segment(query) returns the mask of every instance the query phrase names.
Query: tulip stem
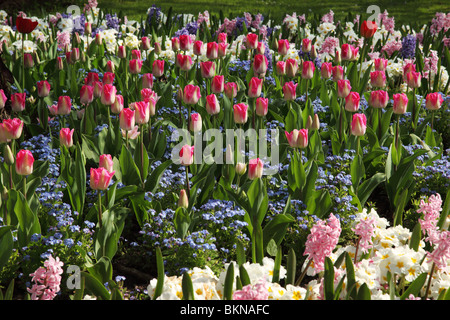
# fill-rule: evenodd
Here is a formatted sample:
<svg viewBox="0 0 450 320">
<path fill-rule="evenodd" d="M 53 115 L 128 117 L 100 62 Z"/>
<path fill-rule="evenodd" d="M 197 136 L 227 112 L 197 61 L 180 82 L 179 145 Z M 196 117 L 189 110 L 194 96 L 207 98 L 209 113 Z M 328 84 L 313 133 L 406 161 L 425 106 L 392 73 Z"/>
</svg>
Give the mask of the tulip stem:
<svg viewBox="0 0 450 320">
<path fill-rule="evenodd" d="M 431 283 L 432 277 L 435 267 L 435 263 L 433 262 L 430 273 L 426 289 L 424 298 L 423 299 L 423 300 L 427 300 L 429 290 L 430 290 Z"/>
<path fill-rule="evenodd" d="M 13 189 L 14 185 L 13 182 L 13 178 L 12 165 L 9 165 L 9 171 L 10 175 L 9 173 L 10 179 L 10 189 Z"/>
<path fill-rule="evenodd" d="M 24 39 L 25 35 L 26 34 L 22 33 L 22 92 L 25 92 L 25 69 L 24 65 L 25 65 L 24 46 Z"/>
<path fill-rule="evenodd" d="M 433 109 L 432 113 L 431 124 L 431 129 L 433 132 L 433 126 L 435 113 Z"/>
<path fill-rule="evenodd" d="M 378 113 L 378 126 L 379 140 L 381 143 L 382 135 L 382 110 L 383 109 L 379 108 Z"/>
<path fill-rule="evenodd" d="M 23 178 L 23 193 L 26 201 L 27 197 L 27 180 L 25 175 Z"/>
<path fill-rule="evenodd" d="M 141 179 L 143 187 L 144 189 L 145 187 L 145 182 L 144 184 L 145 179 L 144 174 L 144 143 L 143 130 L 143 126 L 144 125 L 140 124 L 141 137 L 140 138 L 140 152 L 141 160 L 140 158 L 141 164 Z"/>
<path fill-rule="evenodd" d="M 96 191 L 98 192 L 98 212 L 99 216 L 98 217 L 99 223 L 99 227 L 102 228 L 102 207 L 101 194 L 101 190 Z"/>
<path fill-rule="evenodd" d="M 189 166 L 185 166 L 186 170 L 185 169 L 186 175 L 186 188 L 188 199 L 190 198 L 190 191 L 189 174 Z"/>
</svg>

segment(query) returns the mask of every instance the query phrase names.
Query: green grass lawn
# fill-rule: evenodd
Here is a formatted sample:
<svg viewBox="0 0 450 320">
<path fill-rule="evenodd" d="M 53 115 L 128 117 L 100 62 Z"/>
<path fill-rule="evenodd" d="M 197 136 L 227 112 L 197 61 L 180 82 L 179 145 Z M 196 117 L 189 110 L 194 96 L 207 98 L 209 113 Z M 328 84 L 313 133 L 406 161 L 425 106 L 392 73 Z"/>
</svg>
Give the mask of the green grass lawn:
<svg viewBox="0 0 450 320">
<path fill-rule="evenodd" d="M 450 7 L 447 0 L 403 0 L 399 1 L 393 0 L 384 0 L 380 1 L 368 0 L 357 1 L 309 0 L 257 0 L 249 1 L 227 0 L 213 1 L 215 0 L 170 0 L 98 0 L 100 7 L 117 12 L 121 11 L 132 19 L 137 19 L 146 14 L 148 8 L 155 4 L 167 12 L 170 7 L 177 13 L 191 13 L 196 15 L 200 12 L 207 10 L 212 14 L 218 14 L 221 9 L 226 17 L 242 16 L 243 12 L 248 12 L 253 14 L 260 13 L 265 15 L 270 14 L 272 18 L 281 19 L 287 14 L 291 14 L 295 12 L 298 14 L 324 14 L 333 10 L 337 19 L 344 17 L 350 12 L 355 15 L 358 14 L 365 18 L 372 14 L 372 12 L 367 13 L 367 8 L 371 5 L 375 5 L 379 6 L 381 12 L 388 11 L 390 15 L 396 17 L 396 23 L 417 23 L 422 24 L 431 21 L 436 12 L 450 12 Z"/>
</svg>

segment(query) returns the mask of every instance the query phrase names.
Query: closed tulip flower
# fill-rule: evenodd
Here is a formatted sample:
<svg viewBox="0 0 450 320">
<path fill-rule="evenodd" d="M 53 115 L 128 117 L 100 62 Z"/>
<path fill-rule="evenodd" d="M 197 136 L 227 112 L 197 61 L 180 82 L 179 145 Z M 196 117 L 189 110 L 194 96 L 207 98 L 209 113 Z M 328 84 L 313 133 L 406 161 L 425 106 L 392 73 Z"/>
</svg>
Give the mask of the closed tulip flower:
<svg viewBox="0 0 450 320">
<path fill-rule="evenodd" d="M 185 86 L 183 96 L 183 100 L 185 104 L 188 104 L 193 105 L 197 104 L 201 96 L 200 89 L 200 88 L 201 87 L 190 84 L 189 84 Z"/>
<path fill-rule="evenodd" d="M 12 118 L 14 119 L 7 119 L 3 120 L 2 125 L 3 123 L 3 129 L 5 133 L 6 138 L 12 140 L 19 139 L 22 134 L 23 128 L 23 122 L 21 119 L 17 118 Z"/>
<path fill-rule="evenodd" d="M 143 61 L 139 59 L 134 59 L 129 61 L 129 70 L 131 74 L 139 74 L 141 71 L 143 63 Z"/>
<path fill-rule="evenodd" d="M 156 78 L 160 78 L 164 73 L 164 60 L 156 60 L 153 62 L 152 69 L 152 73 Z"/>
<path fill-rule="evenodd" d="M 88 85 L 93 86 L 95 82 L 99 81 L 99 77 L 98 73 L 94 72 L 88 72 L 88 73 L 85 79 L 84 80 L 85 84 Z"/>
<path fill-rule="evenodd" d="M 440 93 L 436 92 L 432 93 L 427 94 L 426 99 L 426 108 L 429 110 L 436 110 L 440 109 L 443 102 L 443 99 Z"/>
<path fill-rule="evenodd" d="M 189 127 L 190 131 L 195 132 L 200 132 L 202 129 L 202 118 L 200 114 L 198 113 L 192 113 L 190 117 Z"/>
<path fill-rule="evenodd" d="M 315 66 L 313 62 L 311 61 L 304 61 L 302 65 L 302 71 L 301 75 L 303 79 L 312 79 L 314 75 Z"/>
<path fill-rule="evenodd" d="M 7 99 L 6 95 L 5 94 L 3 89 L 0 89 L 0 109 L 3 109 L 5 106 Z"/>
<path fill-rule="evenodd" d="M 296 89 L 298 84 L 291 81 L 290 82 L 286 82 L 283 87 L 284 99 L 284 100 L 289 101 L 295 100 L 296 98 Z"/>
<path fill-rule="evenodd" d="M 142 86 L 143 88 L 147 88 L 152 89 L 153 87 L 153 74 L 151 73 L 144 73 L 142 77 Z"/>
<path fill-rule="evenodd" d="M 306 53 L 310 52 L 312 47 L 311 48 L 312 44 L 312 43 L 310 39 L 306 38 L 302 39 L 302 52 Z"/>
<path fill-rule="evenodd" d="M 69 96 L 61 96 L 58 98 L 57 109 L 57 114 L 60 115 L 65 115 L 70 114 L 72 105 L 71 100 Z"/>
<path fill-rule="evenodd" d="M 193 46 L 193 53 L 198 56 L 200 56 L 204 54 L 205 52 L 204 44 L 203 41 L 197 40 L 198 41 L 194 41 Z"/>
<path fill-rule="evenodd" d="M 113 61 L 109 60 L 108 59 L 106 66 L 106 71 L 112 73 L 116 72 L 115 71 L 115 65 Z"/>
<path fill-rule="evenodd" d="M 180 44 L 180 49 L 184 51 L 188 51 L 192 49 L 193 42 L 191 36 L 189 35 L 181 35 L 179 36 Z"/>
<path fill-rule="evenodd" d="M 278 54 L 282 55 L 283 56 L 287 55 L 288 52 L 290 48 L 289 40 L 285 39 L 279 39 L 278 42 Z"/>
<path fill-rule="evenodd" d="M 51 87 L 50 86 L 49 82 L 45 80 L 43 80 L 37 82 L 37 86 L 38 96 L 41 97 L 46 97 L 49 95 Z"/>
<path fill-rule="evenodd" d="M 264 55 L 265 51 L 265 44 L 262 42 L 258 42 L 258 45 L 256 50 L 255 51 L 256 54 L 260 54 Z"/>
<path fill-rule="evenodd" d="M 236 174 L 237 174 L 241 176 L 245 174 L 247 170 L 246 164 L 241 162 L 238 162 L 235 167 Z"/>
<path fill-rule="evenodd" d="M 144 50 L 149 50 L 151 46 L 150 45 L 150 38 L 146 37 L 142 37 L 141 40 L 141 49 Z"/>
<path fill-rule="evenodd" d="M 247 112 L 248 106 L 247 104 L 243 103 L 238 103 L 240 104 L 236 104 L 233 106 L 234 116 L 234 120 L 236 124 L 244 124 L 247 122 L 248 116 Z"/>
<path fill-rule="evenodd" d="M 73 146 L 73 137 L 74 129 L 66 128 L 62 128 L 59 133 L 59 140 L 61 145 L 66 147 L 69 148 Z"/>
<path fill-rule="evenodd" d="M 111 112 L 115 114 L 118 114 L 122 111 L 124 107 L 124 99 L 122 95 L 116 95 L 115 100 L 113 104 L 111 104 Z"/>
<path fill-rule="evenodd" d="M 126 47 L 122 45 L 123 46 L 118 46 L 117 53 L 118 57 L 121 59 L 125 58 L 126 56 Z"/>
<path fill-rule="evenodd" d="M 186 210 L 189 206 L 189 202 L 185 188 L 180 191 L 180 193 L 178 201 L 178 207 L 185 208 Z"/>
<path fill-rule="evenodd" d="M 321 66 L 321 75 L 322 79 L 329 79 L 332 75 L 332 63 L 330 62 L 323 62 Z"/>
<path fill-rule="evenodd" d="M 374 59 L 374 66 L 375 70 L 380 71 L 386 71 L 387 66 L 388 62 L 388 60 L 383 58 L 378 58 Z"/>
<path fill-rule="evenodd" d="M 206 97 L 206 103 L 205 108 L 209 115 L 214 115 L 219 113 L 220 111 L 220 107 L 219 102 L 215 94 L 211 94 L 207 96 Z"/>
<path fill-rule="evenodd" d="M 215 76 L 216 66 L 214 62 L 215 61 L 205 61 L 200 63 L 201 73 L 202 77 L 205 78 L 210 79 L 214 77 Z"/>
<path fill-rule="evenodd" d="M 141 60 L 142 58 L 142 56 L 140 50 L 135 49 L 131 51 L 131 54 L 132 60 Z"/>
<path fill-rule="evenodd" d="M 224 90 L 224 79 L 225 79 L 223 75 L 215 75 L 211 83 L 211 91 L 214 93 L 222 93 Z"/>
<path fill-rule="evenodd" d="M 406 77 L 408 73 L 412 71 L 415 72 L 416 72 L 416 68 L 415 64 L 411 63 L 408 63 L 403 66 L 403 79 L 406 83 Z"/>
<path fill-rule="evenodd" d="M 268 61 L 265 55 L 261 54 L 258 54 L 254 56 L 253 67 L 254 73 L 259 75 L 263 75 L 267 72 L 268 66 Z"/>
<path fill-rule="evenodd" d="M 263 79 L 255 78 L 257 77 L 252 77 L 249 84 L 248 95 L 248 97 L 253 98 L 259 97 L 261 95 Z"/>
<path fill-rule="evenodd" d="M 286 75 L 286 65 L 285 61 L 277 61 L 276 66 L 276 71 L 277 75 Z"/>
<path fill-rule="evenodd" d="M 366 131 L 367 123 L 366 117 L 364 114 L 360 113 L 354 113 L 353 116 L 351 126 L 351 133 L 356 136 L 362 136 L 364 135 Z"/>
<path fill-rule="evenodd" d="M 109 106 L 113 104 L 115 100 L 117 90 L 115 86 L 111 84 L 104 84 L 102 88 L 101 103 Z"/>
<path fill-rule="evenodd" d="M 181 149 L 179 153 L 180 161 L 181 165 L 186 166 L 188 166 L 192 164 L 193 162 L 193 156 L 195 147 L 194 146 L 190 146 L 186 144 Z"/>
<path fill-rule="evenodd" d="M 248 178 L 251 180 L 257 179 L 262 177 L 263 173 L 264 164 L 262 160 L 258 158 L 254 159 L 249 160 L 248 171 Z"/>
<path fill-rule="evenodd" d="M 349 80 L 347 79 L 342 79 L 337 81 L 337 91 L 338 97 L 343 98 L 347 97 L 348 95 L 351 91 L 351 85 Z"/>
<path fill-rule="evenodd" d="M 268 98 L 258 97 L 256 100 L 256 113 L 257 115 L 262 117 L 267 115 L 268 111 Z"/>
<path fill-rule="evenodd" d="M 372 87 L 376 87 L 380 88 L 385 87 L 386 83 L 386 76 L 384 71 L 374 71 L 370 73 L 370 79 Z"/>
<path fill-rule="evenodd" d="M 99 167 L 105 168 L 110 173 L 114 171 L 113 169 L 114 163 L 111 155 L 109 154 L 101 154 L 99 158 Z"/>
<path fill-rule="evenodd" d="M 174 37 L 171 39 L 172 49 L 173 51 L 178 52 L 176 51 L 180 50 L 180 41 L 178 37 Z"/>
<path fill-rule="evenodd" d="M 96 190 L 107 190 L 111 181 L 111 180 L 115 173 L 115 171 L 110 172 L 106 169 L 104 167 L 101 167 L 97 168 L 91 168 L 90 171 L 90 185 L 91 189 Z"/>
<path fill-rule="evenodd" d="M 134 103 L 135 117 L 135 123 L 140 125 L 148 123 L 149 121 L 150 116 L 149 111 L 149 103 L 145 101 L 139 101 Z"/>
<path fill-rule="evenodd" d="M 308 144 L 308 129 L 299 129 L 301 130 L 294 129 L 294 130 L 289 133 L 289 132 L 285 131 L 285 134 L 289 144 L 292 148 L 306 148 Z"/>
<path fill-rule="evenodd" d="M 224 92 L 225 94 L 230 100 L 236 97 L 237 95 L 237 84 L 234 82 L 226 82 L 224 86 Z"/>
<path fill-rule="evenodd" d="M 246 45 L 247 49 L 257 49 L 258 45 L 258 34 L 248 33 L 246 37 Z"/>
<path fill-rule="evenodd" d="M 396 114 L 403 114 L 406 112 L 408 104 L 408 98 L 406 94 L 404 93 L 398 93 L 393 95 L 393 112 Z"/>
<path fill-rule="evenodd" d="M 26 94 L 27 93 L 13 93 L 11 96 L 11 107 L 14 112 L 21 112 L 25 110 Z"/>
<path fill-rule="evenodd" d="M 120 113 L 119 117 L 119 121 L 120 127 L 122 130 L 129 131 L 133 129 L 135 125 L 135 111 L 130 109 L 131 108 L 124 108 Z"/>
<path fill-rule="evenodd" d="M 184 71 L 189 71 L 192 67 L 193 64 L 191 56 L 189 55 L 178 54 L 177 57 L 177 64 L 183 72 Z"/>
<path fill-rule="evenodd" d="M 227 33 L 223 32 L 222 32 L 218 34 L 218 43 L 227 43 Z"/>
<path fill-rule="evenodd" d="M 417 72 L 411 71 L 406 74 L 406 81 L 407 85 L 411 88 L 419 88 L 421 85 L 421 77 L 422 79 L 420 72 Z"/>
<path fill-rule="evenodd" d="M 351 112 L 355 112 L 359 109 L 360 103 L 360 96 L 358 92 L 350 92 L 345 98 L 345 110 Z"/>
<path fill-rule="evenodd" d="M 346 43 L 341 46 L 341 59 L 344 61 L 348 61 L 352 59 L 352 56 L 353 52 L 351 49 L 352 46 L 350 44 Z"/>
<path fill-rule="evenodd" d="M 83 85 L 80 90 L 80 101 L 83 105 L 87 105 L 91 103 L 93 100 L 94 89 L 92 86 L 88 85 Z"/>
<path fill-rule="evenodd" d="M 23 176 L 27 176 L 33 173 L 33 167 L 35 159 L 34 158 L 30 150 L 22 149 L 24 150 L 21 150 L 17 153 L 16 158 L 15 165 L 16 173 Z"/>
<path fill-rule="evenodd" d="M 206 57 L 211 60 L 217 59 L 218 57 L 218 46 L 217 42 L 210 42 L 208 43 L 207 44 L 206 53 Z"/>
<path fill-rule="evenodd" d="M 71 62 L 75 62 L 79 60 L 80 58 L 80 52 L 79 48 L 75 48 L 77 47 L 73 48 L 72 49 L 72 50 L 70 54 L 70 58 Z"/>
<path fill-rule="evenodd" d="M 32 54 L 28 53 L 25 53 L 24 56 L 24 67 L 27 68 L 32 68 L 34 66 L 34 62 Z M 70 56 L 70 53 L 69 54 Z"/>
<path fill-rule="evenodd" d="M 98 81 L 95 81 L 93 84 L 93 89 L 94 87 L 93 93 L 95 98 L 100 98 L 102 94 L 103 85 L 102 82 Z"/>
<path fill-rule="evenodd" d="M 225 42 L 223 43 L 219 43 L 218 46 L 218 57 L 221 58 L 225 57 L 227 54 L 227 49 L 229 44 Z"/>
<path fill-rule="evenodd" d="M 372 91 L 370 97 L 369 101 L 369 105 L 374 108 L 384 108 L 386 107 L 388 102 L 389 102 L 389 97 L 388 92 L 382 90 L 378 90 L 376 91 Z"/>
<path fill-rule="evenodd" d="M 102 83 L 105 84 L 112 84 L 114 83 L 115 75 L 114 73 L 110 72 L 105 72 L 103 75 Z"/>
<path fill-rule="evenodd" d="M 344 78 L 344 72 L 342 66 L 341 66 L 337 65 L 339 66 L 334 66 L 332 69 L 333 81 L 337 82 L 338 81 Z"/>
<path fill-rule="evenodd" d="M 298 69 L 298 64 L 297 60 L 293 59 L 287 59 L 286 62 L 286 75 L 289 77 L 294 77 L 297 75 Z"/>
<path fill-rule="evenodd" d="M 369 38 L 373 37 L 377 29 L 377 25 L 375 21 L 363 21 L 361 24 L 360 32 L 361 36 L 368 39 Z"/>
</svg>

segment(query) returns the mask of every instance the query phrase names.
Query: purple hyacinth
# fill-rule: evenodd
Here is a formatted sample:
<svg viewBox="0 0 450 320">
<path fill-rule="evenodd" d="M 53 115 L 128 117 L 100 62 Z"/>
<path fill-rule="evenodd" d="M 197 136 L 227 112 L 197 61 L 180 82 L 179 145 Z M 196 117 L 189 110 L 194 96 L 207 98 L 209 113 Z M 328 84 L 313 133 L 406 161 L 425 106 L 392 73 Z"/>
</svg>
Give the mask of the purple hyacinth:
<svg viewBox="0 0 450 320">
<path fill-rule="evenodd" d="M 415 56 L 416 40 L 416 36 L 412 35 L 408 35 L 402 39 L 402 45 L 401 54 L 404 59 L 410 59 L 414 57 Z"/>
</svg>

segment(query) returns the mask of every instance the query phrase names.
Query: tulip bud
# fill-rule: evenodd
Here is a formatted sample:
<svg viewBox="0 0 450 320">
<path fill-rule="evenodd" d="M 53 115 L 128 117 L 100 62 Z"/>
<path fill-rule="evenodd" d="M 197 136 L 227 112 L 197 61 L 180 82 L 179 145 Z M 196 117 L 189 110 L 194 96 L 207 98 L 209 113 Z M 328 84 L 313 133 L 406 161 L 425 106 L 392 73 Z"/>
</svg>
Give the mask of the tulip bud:
<svg viewBox="0 0 450 320">
<path fill-rule="evenodd" d="M 214 77 L 216 69 L 216 66 L 214 62 L 212 61 L 210 61 L 200 62 L 201 74 L 203 78 L 207 78 L 209 79 Z"/>
<path fill-rule="evenodd" d="M 118 46 L 118 53 L 117 53 L 119 58 L 122 59 L 126 57 L 126 50 L 125 46 Z"/>
<path fill-rule="evenodd" d="M 252 77 L 249 84 L 248 95 L 249 98 L 255 98 L 260 96 L 261 95 L 263 79 L 255 78 L 257 77 Z"/>
<path fill-rule="evenodd" d="M 45 80 L 41 80 L 43 81 L 38 81 L 37 84 L 38 96 L 41 97 L 46 97 L 49 95 L 50 91 L 50 84 Z"/>
<path fill-rule="evenodd" d="M 85 34 L 90 35 L 92 32 L 92 23 L 90 22 L 86 22 L 85 25 Z"/>
<path fill-rule="evenodd" d="M 393 112 L 396 114 L 403 114 L 406 112 L 408 104 L 408 99 L 406 94 L 403 93 L 393 94 Z"/>
<path fill-rule="evenodd" d="M 255 74 L 261 75 L 265 74 L 268 68 L 268 61 L 266 57 L 262 54 L 258 54 L 256 55 L 255 55 L 253 63 L 253 69 Z"/>
<path fill-rule="evenodd" d="M 141 49 L 144 50 L 149 50 L 150 48 L 150 39 L 147 37 L 142 37 L 141 40 Z"/>
<path fill-rule="evenodd" d="M 72 49 L 70 56 L 70 59 L 72 63 L 73 63 L 79 60 L 80 58 L 80 52 L 79 48 L 75 48 L 77 47 L 73 48 Z"/>
<path fill-rule="evenodd" d="M 142 87 L 145 88 L 153 88 L 153 74 L 151 73 L 145 73 L 147 74 L 143 74 L 142 79 Z"/>
<path fill-rule="evenodd" d="M 283 61 L 278 61 L 276 64 L 276 71 L 277 75 L 286 75 L 286 63 Z"/>
<path fill-rule="evenodd" d="M 263 173 L 264 164 L 262 160 L 258 158 L 254 159 L 251 159 L 249 162 L 249 167 L 248 178 L 251 180 L 257 179 L 262 177 Z"/>
<path fill-rule="evenodd" d="M 411 71 L 406 74 L 406 81 L 407 85 L 411 88 L 419 88 L 421 84 L 421 76 L 420 72 L 417 72 Z"/>
<path fill-rule="evenodd" d="M 2 89 L 0 89 L 0 109 L 3 109 L 5 106 L 7 99 L 6 95 L 4 94 L 4 90 Z"/>
<path fill-rule="evenodd" d="M 222 75 L 215 75 L 213 79 L 211 85 L 211 91 L 214 93 L 222 93 L 224 90 L 224 76 Z"/>
<path fill-rule="evenodd" d="M 13 93 L 11 96 L 11 107 L 14 112 L 21 112 L 25 110 L 26 97 L 26 93 Z"/>
<path fill-rule="evenodd" d="M 257 49 L 258 45 L 258 34 L 248 33 L 246 39 L 246 45 L 247 49 Z"/>
<path fill-rule="evenodd" d="M 104 168 L 109 172 L 113 172 L 114 171 L 113 169 L 114 163 L 110 154 L 101 154 L 99 158 L 99 167 L 103 167 Z"/>
<path fill-rule="evenodd" d="M 185 188 L 180 191 L 180 193 L 178 201 L 178 207 L 179 207 L 187 209 L 189 205 L 189 202 Z"/>
<path fill-rule="evenodd" d="M 160 78 L 164 73 L 164 60 L 155 60 L 153 63 L 152 67 L 152 71 L 153 75 L 157 78 Z"/>
<path fill-rule="evenodd" d="M 338 81 L 344 78 L 344 74 L 342 66 L 334 66 L 332 69 L 333 81 L 337 82 Z"/>
<path fill-rule="evenodd" d="M 247 170 L 246 164 L 241 162 L 238 162 L 235 167 L 236 174 L 237 174 L 241 176 L 245 174 Z"/>
<path fill-rule="evenodd" d="M 388 62 L 388 60 L 383 58 L 376 58 L 378 59 L 374 59 L 374 64 L 375 70 L 380 71 L 386 71 L 387 66 Z"/>
<path fill-rule="evenodd" d="M 312 115 L 308 115 L 306 126 L 306 129 L 310 130 L 312 126 L 313 120 L 311 116 Z"/>
<path fill-rule="evenodd" d="M 342 79 L 337 81 L 337 86 L 338 92 L 337 90 L 338 97 L 343 98 L 347 97 L 351 90 L 351 85 L 349 80 L 347 79 Z"/>
<path fill-rule="evenodd" d="M 32 54 L 28 53 L 25 53 L 24 56 L 24 64 L 25 68 L 32 68 L 34 66 L 34 62 Z"/>
<path fill-rule="evenodd" d="M 443 102 L 443 99 L 440 93 L 436 92 L 432 93 L 427 94 L 426 99 L 426 107 L 428 110 L 432 110 L 432 111 L 440 109 L 441 106 Z"/>
<path fill-rule="evenodd" d="M 189 35 L 180 35 L 179 37 L 180 45 L 180 49 L 184 51 L 188 51 L 192 49 L 193 42 L 191 36 Z"/>
<path fill-rule="evenodd" d="M 128 108 L 124 108 L 120 113 L 119 117 L 120 127 L 123 130 L 128 131 L 133 129 L 135 125 L 135 111 Z"/>
<path fill-rule="evenodd" d="M 371 94 L 369 101 L 369 105 L 374 108 L 384 108 L 386 107 L 388 102 L 389 102 L 389 97 L 388 92 L 381 90 L 377 90 L 379 91 L 372 91 Z"/>
<path fill-rule="evenodd" d="M 61 57 L 57 57 L 57 69 L 59 70 L 63 70 L 64 66 L 63 65 L 63 61 Z"/>
<path fill-rule="evenodd" d="M 347 43 L 346 43 L 341 46 L 341 59 L 344 61 L 348 61 L 352 59 L 352 55 L 353 51 L 351 49 L 351 45 Z"/>
<path fill-rule="evenodd" d="M 313 62 L 311 61 L 304 61 L 302 65 L 302 73 L 301 75 L 303 79 L 312 79 L 314 75 L 315 66 Z"/>
<path fill-rule="evenodd" d="M 350 112 L 355 112 L 359 109 L 360 101 L 360 96 L 358 92 L 350 92 L 345 98 L 345 110 L 349 111 Z"/>
<path fill-rule="evenodd" d="M 283 87 L 284 99 L 284 100 L 288 101 L 292 101 L 296 99 L 296 89 L 298 85 L 298 84 L 291 81 L 290 82 L 286 82 Z"/>
<path fill-rule="evenodd" d="M 157 42 L 155 42 L 154 45 L 154 52 L 158 55 L 162 52 L 161 43 Z"/>
<path fill-rule="evenodd" d="M 101 101 L 102 104 L 107 105 L 109 106 L 113 104 L 115 100 L 117 90 L 115 86 L 111 84 L 104 84 L 102 88 Z"/>
<path fill-rule="evenodd" d="M 74 129 L 66 128 L 62 128 L 59 133 L 59 137 L 60 145 L 65 146 L 68 148 L 72 147 L 73 145 L 73 137 Z"/>
<path fill-rule="evenodd" d="M 94 190 L 104 190 L 108 189 L 111 180 L 115 173 L 115 171 L 111 172 L 110 172 L 106 169 L 102 167 L 98 167 L 100 168 L 91 168 L 90 171 L 90 187 Z"/>
<path fill-rule="evenodd" d="M 24 150 L 21 150 L 17 153 L 16 158 L 15 165 L 16 173 L 20 175 L 27 176 L 33 173 L 33 168 L 34 160 L 35 160 L 31 152 L 31 151 L 23 149 Z"/>
<path fill-rule="evenodd" d="M 307 53 L 311 51 L 311 47 L 312 43 L 310 39 L 306 38 L 305 38 L 303 39 L 302 40 L 302 52 Z"/>
<path fill-rule="evenodd" d="M 190 146 L 186 144 L 181 149 L 179 153 L 181 164 L 181 165 L 188 166 L 192 164 L 193 162 L 193 156 L 195 147 L 194 146 Z"/>
<path fill-rule="evenodd" d="M 288 52 L 290 47 L 289 40 L 285 39 L 279 39 L 277 48 L 278 50 L 278 54 L 282 55 L 283 56 L 287 55 Z"/>
<path fill-rule="evenodd" d="M 209 59 L 213 60 L 218 58 L 218 44 L 215 42 L 211 42 L 207 43 L 206 57 Z"/>
<path fill-rule="evenodd" d="M 227 53 L 227 49 L 229 44 L 227 43 L 219 43 L 218 46 L 218 57 L 220 58 L 225 57 Z"/>
<path fill-rule="evenodd" d="M 139 74 L 141 71 L 143 63 L 143 61 L 139 59 L 133 59 L 129 61 L 129 70 L 131 74 Z"/>
<path fill-rule="evenodd" d="M 386 84 L 386 76 L 384 71 L 374 71 L 370 73 L 371 85 L 373 87 L 383 88 Z"/>
<path fill-rule="evenodd" d="M 318 114 L 315 114 L 313 118 L 312 127 L 311 125 L 311 130 L 319 130 L 320 128 L 320 122 Z"/>
<path fill-rule="evenodd" d="M 200 89 L 200 88 L 201 87 L 190 84 L 189 84 L 185 86 L 183 96 L 183 100 L 185 104 L 188 104 L 193 105 L 197 104 L 201 96 Z"/>
<path fill-rule="evenodd" d="M 198 113 L 194 113 L 190 115 L 189 127 L 190 131 L 194 132 L 200 132 L 202 129 L 202 119 L 200 114 Z"/>
<path fill-rule="evenodd" d="M 293 59 L 287 59 L 286 62 L 286 75 L 289 77 L 295 77 L 298 71 L 298 64 L 297 60 Z"/>
<path fill-rule="evenodd" d="M 247 113 L 248 105 L 247 105 L 244 103 L 238 103 L 240 104 L 235 104 L 233 107 L 234 115 L 234 119 L 235 123 L 240 124 L 245 124 L 247 121 L 248 116 Z"/>
<path fill-rule="evenodd" d="M 224 86 L 224 92 L 225 94 L 230 100 L 236 97 L 237 95 L 237 84 L 234 82 L 227 82 Z"/>
<path fill-rule="evenodd" d="M 197 40 L 198 41 L 194 41 L 193 46 L 193 53 L 198 56 L 199 56 L 203 55 L 205 50 L 204 49 L 204 45 L 203 41 Z"/>
<path fill-rule="evenodd" d="M 206 103 L 205 108 L 209 115 L 214 115 L 219 113 L 220 111 L 220 107 L 219 102 L 215 94 L 211 94 L 207 96 L 206 97 Z"/>
<path fill-rule="evenodd" d="M 233 150 L 230 144 L 228 144 L 226 150 L 225 161 L 226 159 L 226 164 L 233 164 L 234 162 L 234 157 Z"/>
<path fill-rule="evenodd" d="M 306 148 L 308 144 L 308 129 L 301 129 L 299 130 L 295 129 L 290 133 L 286 131 L 285 130 L 285 134 L 289 144 L 292 148 Z"/>
<path fill-rule="evenodd" d="M 362 136 L 365 134 L 367 121 L 365 115 L 361 113 L 355 113 L 354 115 L 353 113 L 353 117 L 351 125 L 351 133 L 356 136 Z"/>
<path fill-rule="evenodd" d="M 174 37 L 171 39 L 172 45 L 172 50 L 176 52 L 177 51 L 180 49 L 180 41 L 178 37 Z"/>
<path fill-rule="evenodd" d="M 266 116 L 268 112 L 268 98 L 258 97 L 256 100 L 256 114 L 261 117 Z"/>
<path fill-rule="evenodd" d="M 10 147 L 9 144 L 4 143 L 3 153 L 4 161 L 9 165 L 15 164 L 14 163 L 15 161 L 14 156 Z"/>
<path fill-rule="evenodd" d="M 332 63 L 330 62 L 323 62 L 321 66 L 321 75 L 322 79 L 327 79 L 331 77 L 332 73 Z"/>
</svg>

